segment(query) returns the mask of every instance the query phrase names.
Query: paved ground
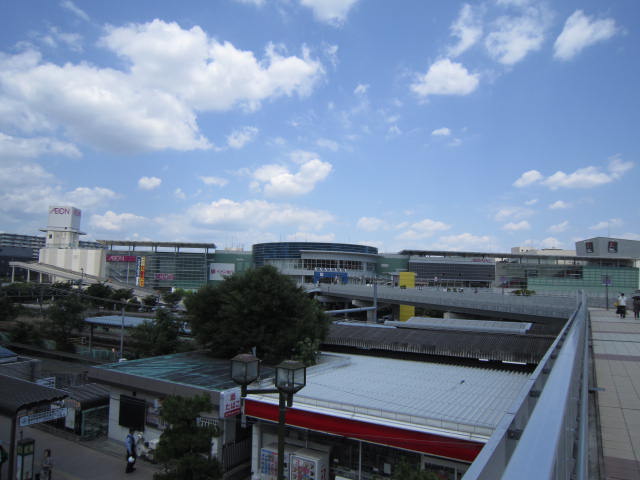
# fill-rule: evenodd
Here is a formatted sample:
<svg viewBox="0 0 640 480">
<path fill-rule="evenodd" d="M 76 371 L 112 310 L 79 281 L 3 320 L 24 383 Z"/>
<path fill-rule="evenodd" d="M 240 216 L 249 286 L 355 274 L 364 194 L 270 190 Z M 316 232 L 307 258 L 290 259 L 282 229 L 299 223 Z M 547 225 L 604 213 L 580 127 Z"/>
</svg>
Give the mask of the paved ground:
<svg viewBox="0 0 640 480">
<path fill-rule="evenodd" d="M 133 480 L 152 480 L 153 473 L 158 470 L 156 466 L 142 460 L 137 461 L 136 471 L 130 474 L 125 474 L 124 446 L 116 442 L 104 440 L 89 442 L 79 442 L 65 439 L 34 428 L 23 428 L 23 434 L 25 438 L 33 438 L 35 442 L 36 455 L 35 462 L 36 468 L 35 473 L 39 472 L 39 468 L 44 448 L 50 448 L 54 459 L 53 480 L 118 480 L 122 479 Z M 3 421 L 0 425 L 0 437 L 6 447 L 8 445 L 10 424 Z M 6 464 L 2 471 L 1 479 L 7 479 L 9 473 Z"/>
<path fill-rule="evenodd" d="M 618 480 L 640 480 L 640 320 L 634 319 L 632 313 L 622 320 L 617 316 L 613 308 L 609 310 L 590 309 L 596 383 L 599 390 L 597 396 L 598 400 L 604 462 L 605 479 Z"/>
</svg>

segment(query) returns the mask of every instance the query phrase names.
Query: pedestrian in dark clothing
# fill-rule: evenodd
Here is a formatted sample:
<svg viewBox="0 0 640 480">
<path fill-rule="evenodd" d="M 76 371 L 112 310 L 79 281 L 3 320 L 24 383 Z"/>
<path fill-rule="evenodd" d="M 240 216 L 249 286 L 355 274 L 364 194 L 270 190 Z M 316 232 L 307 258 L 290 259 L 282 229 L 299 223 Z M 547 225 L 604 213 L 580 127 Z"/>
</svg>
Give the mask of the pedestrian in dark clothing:
<svg viewBox="0 0 640 480">
<path fill-rule="evenodd" d="M 127 463 L 125 473 L 132 473 L 135 469 L 135 464 L 137 457 L 136 446 L 136 442 L 133 429 L 130 429 L 125 441 L 126 449 L 126 457 Z"/>
<path fill-rule="evenodd" d="M 635 320 L 640 318 L 640 295 L 635 295 L 632 297 L 633 301 L 633 305 L 632 303 L 634 315 Z"/>
<path fill-rule="evenodd" d="M 42 461 L 42 466 L 41 470 L 42 476 L 42 480 L 51 480 L 52 476 L 53 460 L 50 449 L 44 449 L 44 455 Z"/>
</svg>

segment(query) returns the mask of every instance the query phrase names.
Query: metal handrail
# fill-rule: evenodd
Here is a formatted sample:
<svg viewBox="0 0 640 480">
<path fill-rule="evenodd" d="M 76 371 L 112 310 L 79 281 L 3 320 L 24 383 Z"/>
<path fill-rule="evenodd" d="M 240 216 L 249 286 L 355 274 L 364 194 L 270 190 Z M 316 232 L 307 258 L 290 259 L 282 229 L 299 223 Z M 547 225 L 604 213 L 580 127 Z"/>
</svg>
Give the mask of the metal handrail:
<svg viewBox="0 0 640 480">
<path fill-rule="evenodd" d="M 588 313 L 586 296 L 582 293 L 577 309 L 540 364 L 479 455 L 464 476 L 463 480 L 530 479 L 586 479 L 588 475 L 587 462 L 588 458 L 587 447 L 588 425 L 587 407 L 588 401 Z"/>
</svg>

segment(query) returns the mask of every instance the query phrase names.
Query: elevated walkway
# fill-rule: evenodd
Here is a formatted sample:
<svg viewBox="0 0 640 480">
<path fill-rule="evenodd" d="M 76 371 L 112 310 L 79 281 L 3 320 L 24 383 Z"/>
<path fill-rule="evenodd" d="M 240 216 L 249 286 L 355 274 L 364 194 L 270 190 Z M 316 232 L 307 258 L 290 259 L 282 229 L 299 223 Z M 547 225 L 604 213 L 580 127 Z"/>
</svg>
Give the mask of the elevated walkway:
<svg viewBox="0 0 640 480">
<path fill-rule="evenodd" d="M 28 282 L 33 272 L 39 275 L 45 275 L 62 279 L 84 285 L 89 285 L 97 283 L 105 283 L 115 289 L 132 289 L 134 296 L 143 297 L 150 295 L 157 295 L 156 291 L 152 289 L 135 286 L 106 277 L 90 275 L 84 273 L 47 264 L 35 262 L 28 262 L 12 261 L 8 263 L 12 269 L 19 268 L 26 270 Z"/>
<path fill-rule="evenodd" d="M 593 357 L 596 380 L 598 412 L 599 416 L 603 459 L 603 479 L 640 480 L 640 320 L 634 319 L 632 311 L 625 319 L 621 319 L 615 314 L 615 310 L 595 309 L 591 308 L 590 312 L 593 350 Z"/>
</svg>

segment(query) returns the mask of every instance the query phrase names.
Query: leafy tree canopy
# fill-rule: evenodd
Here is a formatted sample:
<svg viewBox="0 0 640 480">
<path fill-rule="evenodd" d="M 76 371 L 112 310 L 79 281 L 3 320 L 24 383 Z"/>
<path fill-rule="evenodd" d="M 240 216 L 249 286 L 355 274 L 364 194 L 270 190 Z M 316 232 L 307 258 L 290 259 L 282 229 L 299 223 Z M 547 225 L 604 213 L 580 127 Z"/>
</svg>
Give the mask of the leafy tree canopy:
<svg viewBox="0 0 640 480">
<path fill-rule="evenodd" d="M 199 425 L 197 420 L 201 413 L 211 411 L 212 407 L 209 397 L 203 395 L 190 398 L 175 396 L 169 396 L 162 401 L 161 417 L 168 425 L 162 434 L 154 457 L 164 465 L 164 471 L 154 475 L 154 480 L 217 480 L 222 478 L 222 473 L 219 463 L 211 457 L 211 438 L 220 434 L 215 427 L 204 427 Z"/>
<path fill-rule="evenodd" d="M 281 274 L 272 266 L 265 266 L 232 275 L 219 284 L 205 286 L 196 293 L 187 297 L 185 302 L 192 331 L 196 339 L 217 357 L 228 358 L 256 347 L 258 356 L 268 363 L 276 363 L 284 359 L 300 356 L 299 348 L 303 346 L 308 350 L 308 344 L 324 340 L 328 327 L 328 322 L 318 303 L 312 299 L 288 277 Z M 309 342 L 301 344 L 306 338 Z"/>
<path fill-rule="evenodd" d="M 47 311 L 48 323 L 47 328 L 51 337 L 56 341 L 57 348 L 63 350 L 72 351 L 74 346 L 70 343 L 70 339 L 75 332 L 81 332 L 84 327 L 84 313 L 86 306 L 83 301 L 74 295 L 70 295 L 58 299 L 53 303 Z"/>
<path fill-rule="evenodd" d="M 413 465 L 403 460 L 395 467 L 395 469 L 392 480 L 438 480 L 441 478 L 434 472 L 425 470 L 421 470 L 419 465 Z"/>
<path fill-rule="evenodd" d="M 88 286 L 85 291 L 86 295 L 93 297 L 90 301 L 95 306 L 101 306 L 106 308 L 111 306 L 113 302 L 109 302 L 108 299 L 111 299 L 113 294 L 113 288 L 103 283 L 95 283 Z"/>
<path fill-rule="evenodd" d="M 181 343 L 178 337 L 180 330 L 180 325 L 175 316 L 165 309 L 162 309 L 157 312 L 155 321 L 147 321 L 131 330 L 131 336 L 133 343 L 133 349 L 137 355 L 143 357 L 163 355 L 174 353 L 180 350 Z"/>
</svg>

